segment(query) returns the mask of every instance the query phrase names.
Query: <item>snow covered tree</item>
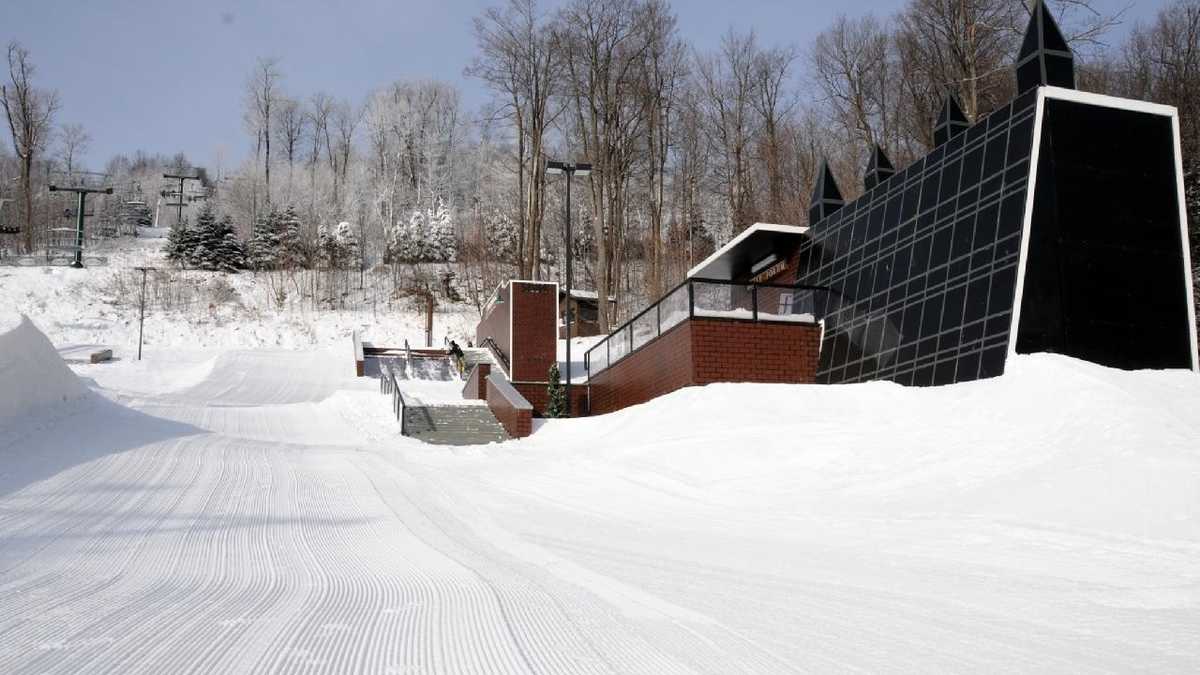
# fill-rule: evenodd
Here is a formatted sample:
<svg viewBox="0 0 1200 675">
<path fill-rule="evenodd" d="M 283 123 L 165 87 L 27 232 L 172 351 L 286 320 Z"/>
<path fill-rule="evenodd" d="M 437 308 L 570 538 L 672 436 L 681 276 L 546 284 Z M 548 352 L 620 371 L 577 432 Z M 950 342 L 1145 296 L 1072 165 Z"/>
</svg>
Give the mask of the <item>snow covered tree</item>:
<svg viewBox="0 0 1200 675">
<path fill-rule="evenodd" d="M 205 245 L 208 254 L 206 264 L 198 265 L 203 269 L 232 273 L 245 268 L 245 249 L 242 243 L 237 237 L 231 216 L 226 215 L 219 220 L 214 221 L 205 236 Z"/>
<path fill-rule="evenodd" d="M 304 266 L 306 257 L 300 232 L 301 228 L 301 222 L 294 208 L 289 206 L 283 214 L 277 221 L 278 225 L 278 263 L 285 269 L 293 269 Z"/>
<path fill-rule="evenodd" d="M 433 262 L 453 262 L 457 257 L 457 236 L 451 212 L 443 200 L 439 199 L 435 208 L 429 215 L 427 219 L 427 243 L 426 260 Z"/>
<path fill-rule="evenodd" d="M 552 418 L 569 417 L 569 408 L 566 399 L 565 389 L 557 363 L 553 363 L 549 368 L 547 389 L 549 402 L 546 411 L 546 416 Z"/>
<path fill-rule="evenodd" d="M 343 221 L 338 224 L 336 235 L 336 239 L 345 257 L 345 265 L 350 266 L 359 259 L 359 245 L 358 238 L 353 228 L 349 222 Z"/>
<path fill-rule="evenodd" d="M 273 210 L 268 213 L 259 217 L 255 223 L 251 237 L 247 245 L 246 260 L 249 267 L 258 270 L 269 270 L 278 268 L 280 263 L 279 251 L 280 247 L 278 231 L 279 213 Z"/>
<path fill-rule="evenodd" d="M 171 227 L 164 249 L 167 259 L 172 262 L 181 266 L 187 264 L 190 252 L 192 235 L 189 231 L 188 220 L 184 220 Z"/>
<path fill-rule="evenodd" d="M 172 249 L 168 254 L 169 258 L 173 252 L 176 259 L 186 264 L 204 270 L 213 271 L 236 272 L 245 266 L 245 255 L 243 247 L 236 235 L 232 219 L 228 216 L 219 219 L 211 205 L 206 203 L 198 215 L 196 227 L 184 230 L 176 237 L 177 242 L 174 246 L 168 241 L 168 247 Z"/>
</svg>

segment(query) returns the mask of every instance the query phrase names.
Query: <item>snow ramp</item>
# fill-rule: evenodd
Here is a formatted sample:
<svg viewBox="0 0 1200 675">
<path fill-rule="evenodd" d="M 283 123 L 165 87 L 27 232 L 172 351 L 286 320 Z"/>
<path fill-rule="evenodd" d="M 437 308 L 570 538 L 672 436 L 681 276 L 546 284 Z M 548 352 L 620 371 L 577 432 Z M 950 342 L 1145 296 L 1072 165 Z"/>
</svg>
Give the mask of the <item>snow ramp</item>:
<svg viewBox="0 0 1200 675">
<path fill-rule="evenodd" d="M 88 393 L 88 388 L 66 365 L 47 337 L 24 314 L 0 314 L 0 427 L 6 426 L 44 407 L 58 404 L 82 397 Z"/>
</svg>

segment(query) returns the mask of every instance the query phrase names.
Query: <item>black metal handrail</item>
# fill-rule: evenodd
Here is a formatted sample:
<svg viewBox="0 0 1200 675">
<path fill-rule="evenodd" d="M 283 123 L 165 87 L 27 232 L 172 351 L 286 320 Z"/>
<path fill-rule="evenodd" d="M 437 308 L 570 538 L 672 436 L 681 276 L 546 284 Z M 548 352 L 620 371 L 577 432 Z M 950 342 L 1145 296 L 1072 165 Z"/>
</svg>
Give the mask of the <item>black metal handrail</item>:
<svg viewBox="0 0 1200 675">
<path fill-rule="evenodd" d="M 509 362 L 506 356 L 492 337 L 489 336 L 483 339 L 479 346 L 483 347 L 487 347 L 494 357 L 499 361 L 503 368 L 506 375 L 511 376 L 511 370 Z"/>
<path fill-rule="evenodd" d="M 730 288 L 729 309 L 714 310 L 700 306 L 701 316 L 757 321 L 795 321 L 781 316 L 811 313 L 815 323 L 824 313 L 824 301 L 818 303 L 816 295 L 830 292 L 828 287 L 803 284 L 746 283 L 704 278 L 689 278 L 674 287 L 653 303 L 614 330 L 585 353 L 585 369 L 589 376 L 610 366 L 674 326 L 697 315 L 696 288 L 725 287 Z M 787 312 L 760 312 L 759 299 L 762 290 L 775 290 L 780 293 L 787 292 L 807 291 L 811 293 L 810 312 L 795 312 L 795 297 Z M 634 345 L 635 328 L 640 323 L 651 329 L 652 335 L 640 345 Z M 745 289 L 748 293 L 739 300 L 746 301 L 747 307 L 733 301 L 733 289 Z M 593 368 L 594 356 L 602 349 L 604 358 L 604 367 Z M 624 339 L 614 358 L 613 346 L 616 339 Z M 668 306 L 668 313 L 664 327 L 663 306 Z"/>
<path fill-rule="evenodd" d="M 391 394 L 392 398 L 392 408 L 394 414 L 400 422 L 402 435 L 407 435 L 406 415 L 403 413 L 407 404 L 399 387 L 394 373 L 390 367 L 383 366 L 381 370 L 380 385 L 382 394 Z"/>
</svg>

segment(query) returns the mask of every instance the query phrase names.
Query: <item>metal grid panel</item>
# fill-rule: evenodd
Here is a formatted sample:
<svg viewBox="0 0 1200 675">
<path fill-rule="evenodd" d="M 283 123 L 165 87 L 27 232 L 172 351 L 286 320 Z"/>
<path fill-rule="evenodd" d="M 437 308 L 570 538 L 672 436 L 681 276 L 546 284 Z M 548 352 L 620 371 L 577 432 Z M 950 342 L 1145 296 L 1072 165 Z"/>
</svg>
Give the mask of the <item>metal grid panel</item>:
<svg viewBox="0 0 1200 675">
<path fill-rule="evenodd" d="M 1031 91 L 995 112 L 813 226 L 801 250 L 801 283 L 828 286 L 834 291 L 824 312 L 826 325 L 817 382 L 836 383 L 886 379 L 906 384 L 928 385 L 970 380 L 1002 373 L 1008 344 L 1033 133 L 1036 92 Z"/>
</svg>

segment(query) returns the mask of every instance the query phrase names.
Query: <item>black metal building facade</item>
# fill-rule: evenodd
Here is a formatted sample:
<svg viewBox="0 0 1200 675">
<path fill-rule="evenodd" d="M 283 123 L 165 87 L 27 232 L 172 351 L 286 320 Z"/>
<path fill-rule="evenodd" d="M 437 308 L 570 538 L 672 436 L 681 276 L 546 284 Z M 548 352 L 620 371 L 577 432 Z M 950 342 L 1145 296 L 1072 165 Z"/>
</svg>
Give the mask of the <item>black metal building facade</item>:
<svg viewBox="0 0 1200 675">
<path fill-rule="evenodd" d="M 1196 337 L 1178 144 L 1178 119 L 1173 108 L 1074 91 L 1069 51 L 1045 9 L 1038 3 L 1026 38 L 1018 63 L 1018 81 L 1024 94 L 969 126 L 953 98 L 948 98 L 936 128 L 937 147 L 925 157 L 896 172 L 878 150 L 868 166 L 864 194 L 845 204 L 829 170 L 823 168 L 815 188 L 808 235 L 799 255 L 799 282 L 832 288 L 827 307 L 817 308 L 826 322 L 817 381 L 837 383 L 884 379 L 912 385 L 944 384 L 1000 375 L 1011 353 L 1052 351 L 1124 368 L 1197 368 Z"/>
</svg>

